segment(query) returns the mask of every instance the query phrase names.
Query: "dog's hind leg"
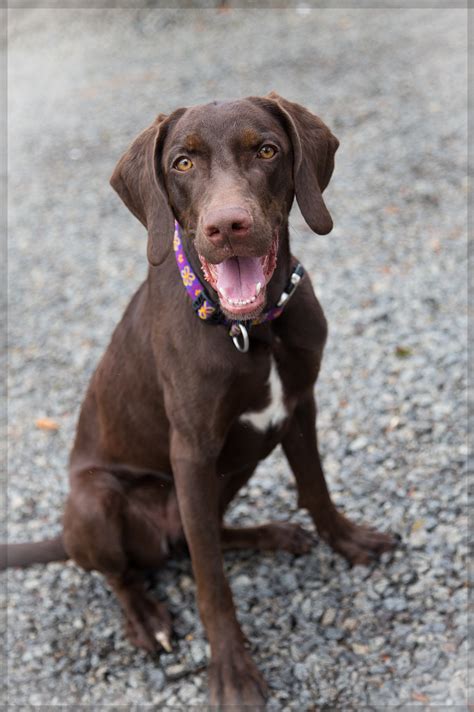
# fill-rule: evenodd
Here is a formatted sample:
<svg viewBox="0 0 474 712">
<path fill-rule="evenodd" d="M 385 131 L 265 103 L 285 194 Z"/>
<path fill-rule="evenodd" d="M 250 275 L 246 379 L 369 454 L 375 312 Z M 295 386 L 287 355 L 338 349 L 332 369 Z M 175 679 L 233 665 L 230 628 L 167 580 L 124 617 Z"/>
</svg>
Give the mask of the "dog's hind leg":
<svg viewBox="0 0 474 712">
<path fill-rule="evenodd" d="M 252 527 L 239 528 L 223 527 L 221 531 L 222 549 L 244 549 L 269 550 L 285 550 L 297 555 L 308 553 L 314 545 L 315 541 L 312 534 L 308 532 L 298 525 L 284 522 L 270 522 L 263 525 Z"/>
<path fill-rule="evenodd" d="M 64 521 L 64 542 L 67 553 L 85 570 L 97 570 L 103 573 L 119 600 L 125 616 L 125 631 L 130 641 L 137 646 L 152 652 L 160 646 L 170 650 L 171 621 L 164 605 L 154 600 L 146 591 L 146 572 L 159 566 L 166 559 L 166 529 L 160 526 L 166 518 L 163 492 L 149 482 L 141 487 L 139 482 L 132 485 L 123 482 L 112 473 L 104 470 L 90 469 L 74 474 L 71 479 L 71 493 L 66 505 Z"/>
<path fill-rule="evenodd" d="M 125 618 L 125 633 L 132 644 L 149 652 L 153 652 L 161 646 L 166 652 L 171 652 L 171 635 L 172 629 L 170 616 L 165 605 L 155 600 L 147 593 L 143 573 L 129 570 L 123 575 L 107 575 L 107 581 L 115 593 L 121 605 Z"/>
<path fill-rule="evenodd" d="M 223 549 L 285 550 L 295 554 L 307 553 L 314 544 L 313 536 L 298 525 L 284 522 L 270 522 L 259 526 L 238 528 L 222 526 L 221 531 L 221 543 Z M 219 501 L 221 517 L 240 488 L 245 485 L 255 470 L 256 465 L 252 465 L 222 481 Z"/>
</svg>

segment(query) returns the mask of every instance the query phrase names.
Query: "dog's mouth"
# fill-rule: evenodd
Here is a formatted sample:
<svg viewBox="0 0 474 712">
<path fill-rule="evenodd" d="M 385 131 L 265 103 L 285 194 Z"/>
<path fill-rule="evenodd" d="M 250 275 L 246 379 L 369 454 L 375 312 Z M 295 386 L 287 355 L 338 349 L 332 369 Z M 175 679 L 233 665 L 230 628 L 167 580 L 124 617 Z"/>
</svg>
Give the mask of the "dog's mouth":
<svg viewBox="0 0 474 712">
<path fill-rule="evenodd" d="M 264 306 L 266 297 L 266 287 L 274 272 L 277 263 L 278 235 L 275 235 L 272 244 L 268 253 L 262 257 L 232 256 L 217 264 L 210 263 L 203 256 L 199 255 L 205 279 L 217 293 L 223 312 L 231 319 L 242 320 L 254 318 L 260 314 Z"/>
</svg>

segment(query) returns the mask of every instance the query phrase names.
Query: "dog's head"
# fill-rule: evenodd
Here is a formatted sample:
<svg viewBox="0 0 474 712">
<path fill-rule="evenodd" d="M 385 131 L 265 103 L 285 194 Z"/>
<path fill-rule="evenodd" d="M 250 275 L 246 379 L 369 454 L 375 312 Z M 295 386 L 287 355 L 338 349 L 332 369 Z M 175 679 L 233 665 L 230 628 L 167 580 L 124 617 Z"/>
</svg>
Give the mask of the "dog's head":
<svg viewBox="0 0 474 712">
<path fill-rule="evenodd" d="M 159 265 L 169 252 L 175 217 L 195 244 L 206 279 L 217 293 L 224 312 L 232 319 L 248 319 L 257 316 L 265 305 L 266 286 L 272 277 L 276 265 L 280 227 L 286 220 L 295 195 L 304 218 L 314 232 L 326 235 L 332 228 L 332 220 L 322 196 L 332 174 L 338 141 L 321 120 L 303 107 L 272 93 L 265 97 L 253 97 L 231 102 L 218 102 L 186 109 L 180 109 L 167 116 L 160 114 L 153 125 L 140 134 L 119 162 L 111 178 L 111 184 L 130 210 L 148 229 L 148 259 L 152 265 Z"/>
</svg>

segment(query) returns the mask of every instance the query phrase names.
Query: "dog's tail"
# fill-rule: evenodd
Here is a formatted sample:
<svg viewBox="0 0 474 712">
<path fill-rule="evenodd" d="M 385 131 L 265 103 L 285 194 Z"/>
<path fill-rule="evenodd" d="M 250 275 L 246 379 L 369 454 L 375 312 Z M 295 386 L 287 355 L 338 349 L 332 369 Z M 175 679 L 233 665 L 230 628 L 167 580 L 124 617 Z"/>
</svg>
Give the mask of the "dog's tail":
<svg viewBox="0 0 474 712">
<path fill-rule="evenodd" d="M 3 544 L 0 545 L 0 570 L 4 570 L 11 567 L 26 567 L 33 564 L 40 563 L 48 563 L 54 561 L 63 561 L 70 558 L 64 547 L 62 534 L 54 538 L 42 541 L 21 543 Z"/>
</svg>

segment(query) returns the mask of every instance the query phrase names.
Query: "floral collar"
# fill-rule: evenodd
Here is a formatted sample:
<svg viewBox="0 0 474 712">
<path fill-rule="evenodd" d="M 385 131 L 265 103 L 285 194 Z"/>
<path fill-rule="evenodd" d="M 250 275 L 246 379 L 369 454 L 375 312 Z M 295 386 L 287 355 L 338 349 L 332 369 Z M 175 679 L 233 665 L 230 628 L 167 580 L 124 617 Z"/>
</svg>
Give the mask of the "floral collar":
<svg viewBox="0 0 474 712">
<path fill-rule="evenodd" d="M 235 347 L 241 352 L 246 353 L 249 348 L 249 332 L 252 327 L 276 319 L 281 313 L 296 289 L 304 274 L 303 266 L 298 263 L 291 273 L 290 278 L 276 305 L 257 317 L 247 321 L 230 320 L 224 315 L 219 306 L 208 295 L 205 288 L 193 271 L 184 249 L 180 224 L 175 220 L 175 229 L 173 241 L 173 247 L 178 268 L 185 288 L 191 300 L 193 310 L 200 319 L 210 324 L 227 326 Z"/>
</svg>

